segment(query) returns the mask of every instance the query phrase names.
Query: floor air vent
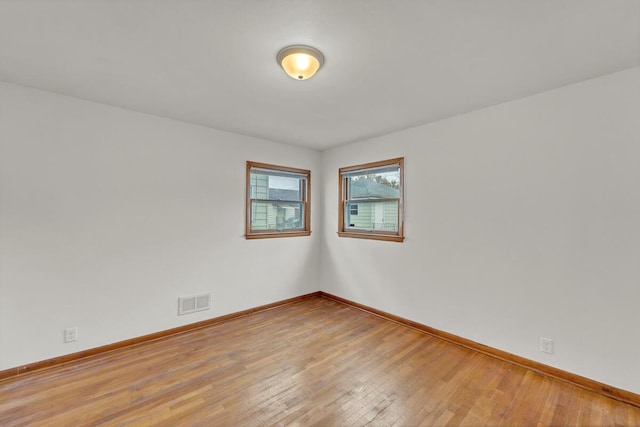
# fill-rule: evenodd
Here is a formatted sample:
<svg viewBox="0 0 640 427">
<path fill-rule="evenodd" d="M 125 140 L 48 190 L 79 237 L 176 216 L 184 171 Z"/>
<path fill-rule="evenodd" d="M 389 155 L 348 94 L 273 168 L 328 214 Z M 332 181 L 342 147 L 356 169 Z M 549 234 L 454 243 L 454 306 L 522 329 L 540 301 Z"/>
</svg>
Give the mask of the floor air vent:
<svg viewBox="0 0 640 427">
<path fill-rule="evenodd" d="M 206 293 L 208 294 L 203 294 L 184 297 L 178 297 L 178 315 L 182 315 L 191 313 L 210 309 L 211 299 L 211 293 Z"/>
</svg>

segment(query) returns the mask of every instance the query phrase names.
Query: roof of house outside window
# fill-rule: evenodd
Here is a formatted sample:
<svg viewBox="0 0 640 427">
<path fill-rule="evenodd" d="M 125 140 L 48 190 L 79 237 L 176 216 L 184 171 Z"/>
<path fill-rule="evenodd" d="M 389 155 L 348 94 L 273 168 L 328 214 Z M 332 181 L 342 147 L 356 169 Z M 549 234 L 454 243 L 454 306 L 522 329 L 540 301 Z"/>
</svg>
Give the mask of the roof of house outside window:
<svg viewBox="0 0 640 427">
<path fill-rule="evenodd" d="M 293 201 L 300 201 L 300 194 L 299 190 L 284 189 L 272 188 L 268 188 L 268 198 L 272 200 Z"/>
<path fill-rule="evenodd" d="M 351 181 L 351 192 L 350 199 L 365 199 L 388 198 L 399 198 L 400 192 L 399 190 L 379 183 L 369 179 L 360 179 Z"/>
</svg>

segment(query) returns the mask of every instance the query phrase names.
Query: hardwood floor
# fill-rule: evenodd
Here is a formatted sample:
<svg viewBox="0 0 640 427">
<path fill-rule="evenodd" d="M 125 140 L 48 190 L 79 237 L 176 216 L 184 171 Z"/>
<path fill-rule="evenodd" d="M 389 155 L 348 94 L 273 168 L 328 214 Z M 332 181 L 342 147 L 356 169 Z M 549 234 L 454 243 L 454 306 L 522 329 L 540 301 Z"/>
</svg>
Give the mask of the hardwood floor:
<svg viewBox="0 0 640 427">
<path fill-rule="evenodd" d="M 625 404 L 441 340 L 328 299 L 318 297 L 272 309 L 204 328 L 100 355 L 49 369 L 26 374 L 0 382 L 0 426 L 91 426 L 95 425 L 184 426 L 252 426 L 283 425 L 360 426 L 517 425 L 640 426 L 640 408 Z"/>
</svg>

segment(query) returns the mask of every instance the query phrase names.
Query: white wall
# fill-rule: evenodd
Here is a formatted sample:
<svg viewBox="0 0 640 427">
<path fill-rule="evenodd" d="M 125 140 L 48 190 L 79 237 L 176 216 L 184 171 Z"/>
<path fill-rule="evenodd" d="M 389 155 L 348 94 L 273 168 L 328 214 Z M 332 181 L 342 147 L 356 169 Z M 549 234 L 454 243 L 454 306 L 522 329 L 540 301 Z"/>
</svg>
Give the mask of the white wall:
<svg viewBox="0 0 640 427">
<path fill-rule="evenodd" d="M 322 153 L 318 153 L 11 85 L 0 83 L 0 369 L 5 369 L 249 308 L 321 289 L 513 353 L 638 393 L 640 389 L 640 190 L 640 68 L 636 68 L 528 98 Z M 398 243 L 337 238 L 337 171 L 339 167 L 401 156 L 406 158 L 406 242 Z M 244 163 L 246 159 L 312 169 L 312 237 L 244 241 Z M 180 317 L 175 314 L 177 296 L 213 291 L 213 310 Z M 555 354 L 549 356 L 538 351 L 540 335 L 555 339 Z M 78 325 L 80 341 L 63 345 L 62 329 Z"/>
<path fill-rule="evenodd" d="M 316 291 L 319 263 L 319 216 L 312 211 L 312 237 L 246 241 L 243 237 L 244 229 L 245 161 L 249 160 L 312 169 L 312 200 L 319 200 L 321 180 L 315 180 L 320 158 L 318 153 L 12 85 L 0 83 L 0 370 L 130 338 Z M 177 317 L 177 296 L 213 291 L 213 310 Z M 77 325 L 80 339 L 76 343 L 63 344 L 63 328 Z"/>
<path fill-rule="evenodd" d="M 324 179 L 322 259 L 322 290 L 519 355 L 640 394 L 640 67 L 468 114 L 324 152 L 321 173 Z M 339 167 L 405 156 L 405 243 L 397 243 L 337 237 L 337 171 Z M 540 336 L 554 339 L 556 353 L 549 355 L 539 352 Z"/>
</svg>

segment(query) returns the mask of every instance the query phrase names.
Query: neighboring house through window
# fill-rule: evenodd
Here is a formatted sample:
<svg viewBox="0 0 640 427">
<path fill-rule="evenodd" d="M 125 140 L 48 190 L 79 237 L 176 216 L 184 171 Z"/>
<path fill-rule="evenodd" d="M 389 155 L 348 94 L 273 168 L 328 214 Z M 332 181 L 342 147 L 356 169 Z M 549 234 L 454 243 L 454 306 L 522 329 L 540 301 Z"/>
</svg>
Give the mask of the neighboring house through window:
<svg viewBox="0 0 640 427">
<path fill-rule="evenodd" d="M 404 238 L 403 229 L 403 157 L 389 160 L 342 168 L 339 171 L 340 180 L 339 185 L 339 192 L 341 199 L 339 207 L 339 227 L 338 234 L 342 237 L 352 237 L 402 242 Z"/>
<path fill-rule="evenodd" d="M 301 169 L 266 164 L 247 161 L 247 186 L 246 231 L 245 235 L 246 239 L 281 237 L 306 236 L 310 235 L 310 171 Z"/>
</svg>

